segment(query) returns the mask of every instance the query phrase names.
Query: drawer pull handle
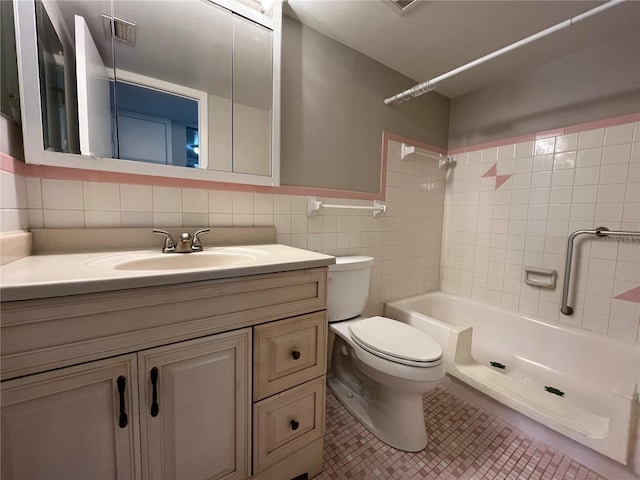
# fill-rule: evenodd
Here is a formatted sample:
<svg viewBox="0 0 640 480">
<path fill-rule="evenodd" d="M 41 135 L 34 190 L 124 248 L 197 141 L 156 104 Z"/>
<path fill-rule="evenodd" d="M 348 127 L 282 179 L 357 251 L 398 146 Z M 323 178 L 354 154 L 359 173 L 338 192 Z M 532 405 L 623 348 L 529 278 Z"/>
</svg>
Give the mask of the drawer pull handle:
<svg viewBox="0 0 640 480">
<path fill-rule="evenodd" d="M 294 360 L 298 360 L 299 359 L 301 355 L 300 351 L 294 350 L 291 352 L 291 356 Z"/>
<path fill-rule="evenodd" d="M 159 373 L 157 367 L 153 367 L 150 371 L 150 377 L 152 385 L 152 399 L 151 410 L 150 412 L 152 417 L 156 417 L 159 413 L 159 409 L 157 389 L 157 384 Z"/>
<path fill-rule="evenodd" d="M 291 430 L 295 431 L 296 430 L 299 428 L 299 422 L 295 420 L 291 420 L 290 424 L 291 426 Z"/>
<path fill-rule="evenodd" d="M 128 417 L 125 410 L 125 398 L 126 380 L 126 376 L 119 376 L 117 379 L 117 387 L 119 395 L 119 408 L 120 412 L 119 417 L 119 427 L 124 428 L 128 425 Z"/>
</svg>

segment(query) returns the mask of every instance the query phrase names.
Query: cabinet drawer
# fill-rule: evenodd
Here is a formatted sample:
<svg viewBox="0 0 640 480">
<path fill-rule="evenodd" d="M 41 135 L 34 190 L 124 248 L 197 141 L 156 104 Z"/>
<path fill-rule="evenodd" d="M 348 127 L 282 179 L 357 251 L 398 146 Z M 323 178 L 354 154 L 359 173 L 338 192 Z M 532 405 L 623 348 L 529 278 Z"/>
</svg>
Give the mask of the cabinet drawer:
<svg viewBox="0 0 640 480">
<path fill-rule="evenodd" d="M 326 312 L 312 314 L 262 325 L 254 327 L 254 389 L 253 400 L 257 401 L 326 373 L 326 348 L 327 326 Z"/>
<path fill-rule="evenodd" d="M 279 461 L 313 441 L 322 438 L 324 434 L 325 390 L 325 375 L 304 384 L 254 404 L 254 474 L 267 467 Z"/>
</svg>

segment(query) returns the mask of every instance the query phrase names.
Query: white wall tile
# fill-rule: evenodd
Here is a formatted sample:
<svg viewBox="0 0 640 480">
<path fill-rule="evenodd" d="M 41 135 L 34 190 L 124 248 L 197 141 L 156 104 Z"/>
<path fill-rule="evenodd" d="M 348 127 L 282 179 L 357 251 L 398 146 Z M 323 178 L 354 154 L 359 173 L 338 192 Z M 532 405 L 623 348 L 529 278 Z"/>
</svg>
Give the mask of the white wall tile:
<svg viewBox="0 0 640 480">
<path fill-rule="evenodd" d="M 533 155 L 534 147 L 534 141 L 527 141 L 525 142 L 517 143 L 515 146 L 515 153 L 514 151 L 515 158 L 528 157 Z"/>
<path fill-rule="evenodd" d="M 234 215 L 239 214 L 254 214 L 254 194 L 249 192 L 232 192 L 233 212 Z"/>
<path fill-rule="evenodd" d="M 595 129 L 593 130 L 585 131 L 579 133 L 578 148 L 582 149 L 600 147 L 602 147 L 604 143 L 604 129 Z"/>
<path fill-rule="evenodd" d="M 617 164 L 628 164 L 630 159 L 631 151 L 631 144 L 626 144 L 607 146 L 603 148 L 602 159 L 602 164 L 606 165 Z"/>
<path fill-rule="evenodd" d="M 26 185 L 27 207 L 31 209 L 43 209 L 41 178 L 36 178 L 28 177 L 25 179 Z"/>
<path fill-rule="evenodd" d="M 291 195 L 273 195 L 273 213 L 280 215 L 291 215 Z"/>
<path fill-rule="evenodd" d="M 576 150 L 578 145 L 578 134 L 568 134 L 570 135 L 565 135 L 557 137 L 555 147 L 555 152 L 564 152 L 569 151 Z"/>
<path fill-rule="evenodd" d="M 575 151 L 569 151 L 571 152 L 558 153 L 554 155 L 554 170 L 570 169 L 574 168 L 576 164 L 577 154 Z"/>
<path fill-rule="evenodd" d="M 153 208 L 154 212 L 175 213 L 181 213 L 183 208 L 182 203 L 182 192 L 180 188 L 168 187 L 160 187 L 152 186 L 153 204 Z M 177 226 L 176 224 L 171 226 Z"/>
<path fill-rule="evenodd" d="M 625 184 L 612 184 L 606 185 L 598 184 L 598 190 L 597 203 L 621 203 L 625 201 Z M 626 188 L 628 194 L 630 189 Z"/>
<path fill-rule="evenodd" d="M 209 217 L 208 213 L 194 213 L 182 212 L 182 226 L 186 227 L 199 228 L 204 227 L 209 225 Z"/>
<path fill-rule="evenodd" d="M 574 183 L 576 185 L 597 185 L 599 180 L 600 166 L 596 167 L 590 167 L 578 168 L 575 170 Z"/>
<path fill-rule="evenodd" d="M 629 143 L 633 141 L 633 136 L 634 124 L 631 123 L 609 127 L 605 128 L 604 141 L 604 145 L 614 145 L 626 143 Z"/>
<path fill-rule="evenodd" d="M 231 214 L 233 211 L 233 199 L 232 192 L 228 191 L 223 191 L 209 190 L 209 212 L 212 213 Z"/>
<path fill-rule="evenodd" d="M 576 165 L 578 168 L 593 167 L 601 165 L 602 155 L 602 148 L 591 148 L 589 149 L 579 150 L 577 153 Z"/>
<path fill-rule="evenodd" d="M 607 184 L 626 183 L 627 179 L 628 170 L 629 170 L 628 164 L 621 164 L 617 165 L 602 165 L 600 172 L 600 184 Z"/>
<path fill-rule="evenodd" d="M 149 211 L 121 211 L 121 223 L 122 227 L 153 227 L 153 212 Z"/>
<path fill-rule="evenodd" d="M 548 137 L 550 138 L 539 139 L 535 141 L 534 154 L 537 155 L 541 155 L 550 154 L 554 152 L 555 148 L 555 143 L 556 137 Z"/>
<path fill-rule="evenodd" d="M 153 190 L 151 186 L 121 184 L 120 188 L 121 210 L 129 212 L 153 212 Z"/>
<path fill-rule="evenodd" d="M 44 228 L 85 228 L 84 217 L 84 210 L 67 210 L 45 209 L 43 211 Z"/>
<path fill-rule="evenodd" d="M 153 226 L 157 228 L 174 227 L 182 227 L 182 212 L 163 212 L 153 211 Z"/>
<path fill-rule="evenodd" d="M 120 184 L 91 182 L 83 182 L 83 186 L 84 206 L 85 210 L 94 210 L 115 211 L 119 212 L 121 208 L 120 189 Z M 113 219 L 108 222 L 112 223 Z"/>
<path fill-rule="evenodd" d="M 513 178 L 496 191 L 493 177 L 482 179 L 479 196 L 460 195 L 456 192 L 468 192 L 469 179 L 450 178 L 444 195 L 447 203 L 443 235 L 441 287 L 448 291 L 537 316 L 547 321 L 562 323 L 633 342 L 640 342 L 640 305 L 612 298 L 640 285 L 640 255 L 637 244 L 608 242 L 597 239 L 581 239 L 573 256 L 580 259 L 575 268 L 573 287 L 577 293 L 573 303 L 576 312 L 571 318 L 559 314 L 560 290 L 544 291 L 522 284 L 523 265 L 537 265 L 563 272 L 567 236 L 574 230 L 602 225 L 615 229 L 628 224 L 640 228 L 640 147 L 636 159 L 634 147 L 630 142 L 632 132 L 640 141 L 640 123 L 605 129 L 598 129 L 565 136 L 545 138 L 525 147 L 515 146 Z M 536 153 L 529 170 L 529 148 Z M 495 152 L 500 158 L 510 147 Z M 498 170 L 508 167 L 508 163 L 498 163 Z M 505 198 L 509 198 L 509 211 L 504 209 Z M 492 165 L 483 163 L 482 174 Z"/>
<path fill-rule="evenodd" d="M 249 213 L 235 213 L 235 211 L 232 215 L 232 226 L 239 227 L 247 227 L 254 226 L 253 214 Z"/>
<path fill-rule="evenodd" d="M 274 195 L 270 194 L 263 194 L 256 193 L 254 196 L 254 212 L 257 214 L 274 214 Z"/>
<path fill-rule="evenodd" d="M 68 180 L 42 179 L 42 200 L 44 208 L 51 210 L 78 210 L 82 211 L 84 208 L 84 199 L 82 182 Z"/>
<path fill-rule="evenodd" d="M 27 209 L 27 189 L 24 177 L 4 171 L 0 171 L 0 204 L 3 209 Z"/>
<path fill-rule="evenodd" d="M 209 208 L 209 193 L 207 190 L 199 189 L 194 189 L 184 188 L 182 191 L 182 204 L 183 206 L 182 211 L 188 213 L 192 213 L 208 214 Z"/>
<path fill-rule="evenodd" d="M 573 192 L 572 201 L 574 204 L 595 203 L 597 199 L 597 185 L 579 185 L 574 187 Z"/>
<path fill-rule="evenodd" d="M 99 211 L 85 210 L 85 228 L 96 228 L 117 227 L 121 227 L 121 218 L 120 211 L 109 211 L 101 210 Z"/>
<path fill-rule="evenodd" d="M 551 171 L 553 169 L 554 159 L 554 154 L 547 154 L 545 155 L 541 155 L 533 157 L 532 170 L 535 172 Z"/>
</svg>

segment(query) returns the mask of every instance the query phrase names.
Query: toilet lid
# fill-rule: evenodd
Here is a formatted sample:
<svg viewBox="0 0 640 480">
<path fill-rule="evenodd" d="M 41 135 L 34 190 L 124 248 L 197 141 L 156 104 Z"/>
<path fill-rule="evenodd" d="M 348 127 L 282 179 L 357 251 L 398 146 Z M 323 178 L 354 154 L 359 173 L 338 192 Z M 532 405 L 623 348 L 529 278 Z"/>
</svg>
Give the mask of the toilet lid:
<svg viewBox="0 0 640 480">
<path fill-rule="evenodd" d="M 383 317 L 377 316 L 358 321 L 349 326 L 350 333 L 354 341 L 370 353 L 401 363 L 419 366 L 431 366 L 435 363 L 439 363 L 442 357 L 442 348 L 430 336 L 410 325 Z"/>
</svg>

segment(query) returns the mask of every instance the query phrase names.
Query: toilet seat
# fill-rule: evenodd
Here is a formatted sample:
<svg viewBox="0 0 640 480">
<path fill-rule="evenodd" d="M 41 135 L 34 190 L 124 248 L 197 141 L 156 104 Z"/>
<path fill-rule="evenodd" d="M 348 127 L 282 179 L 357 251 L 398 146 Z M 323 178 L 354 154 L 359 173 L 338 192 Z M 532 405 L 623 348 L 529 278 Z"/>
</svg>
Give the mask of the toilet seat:
<svg viewBox="0 0 640 480">
<path fill-rule="evenodd" d="M 356 321 L 350 324 L 348 328 L 352 339 L 356 344 L 373 355 L 405 365 L 421 367 L 434 367 L 441 363 L 443 353 L 441 347 L 428 335 L 414 327 L 385 317 L 376 316 Z"/>
</svg>

